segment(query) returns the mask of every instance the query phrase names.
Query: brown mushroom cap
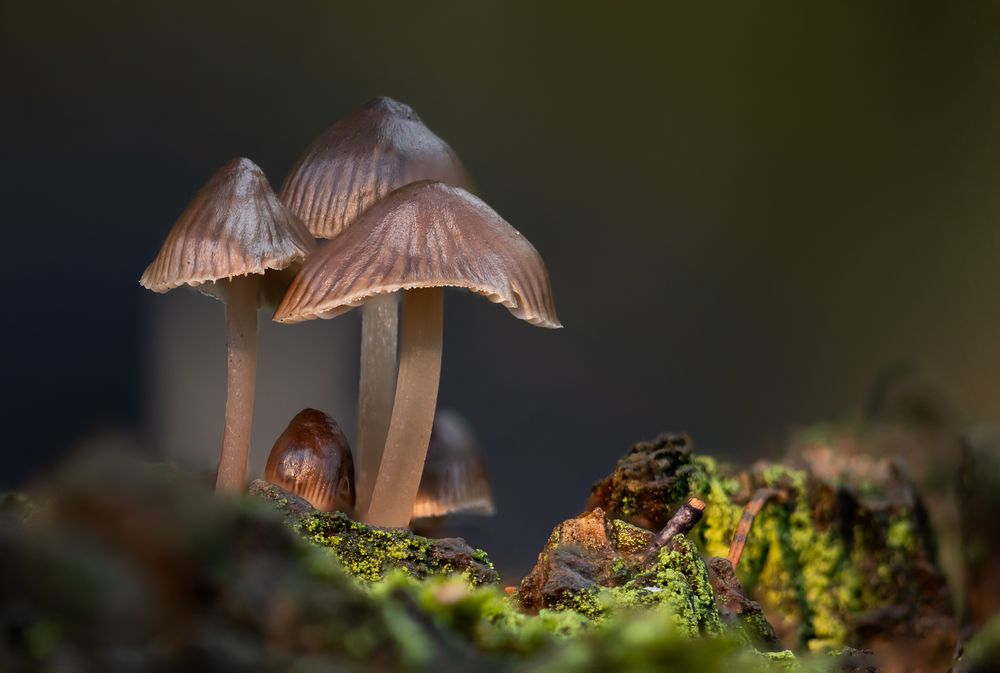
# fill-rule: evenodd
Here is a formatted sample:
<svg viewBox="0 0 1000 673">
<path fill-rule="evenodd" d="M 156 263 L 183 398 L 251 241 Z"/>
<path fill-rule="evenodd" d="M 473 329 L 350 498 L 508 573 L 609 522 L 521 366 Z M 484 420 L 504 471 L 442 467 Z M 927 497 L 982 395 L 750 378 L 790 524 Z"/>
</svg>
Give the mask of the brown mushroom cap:
<svg viewBox="0 0 1000 673">
<path fill-rule="evenodd" d="M 264 474 L 265 480 L 299 496 L 321 511 L 351 511 L 355 502 L 353 461 L 350 447 L 338 424 L 328 415 L 318 410 L 307 408 L 297 414 L 276 441 L 269 455 Z"/>
<path fill-rule="evenodd" d="M 315 241 L 301 222 L 277 197 L 262 170 L 249 159 L 237 158 L 220 168 L 195 196 L 168 234 L 157 256 L 142 275 L 140 283 L 148 289 L 162 293 L 184 284 L 196 287 L 207 294 L 223 300 L 226 283 L 216 283 L 238 276 L 283 270 L 303 261 L 315 247 Z M 291 278 L 285 277 L 285 286 Z"/>
<path fill-rule="evenodd" d="M 281 197 L 291 210 L 299 216 L 313 235 L 319 238 L 333 238 L 346 228 L 373 203 L 400 186 L 423 179 L 435 180 L 473 190 L 472 182 L 454 151 L 427 127 L 410 107 L 386 97 L 378 97 L 340 119 L 314 142 L 295 163 L 281 189 Z"/>
<path fill-rule="evenodd" d="M 320 248 L 303 266 L 289 288 L 273 317 L 277 322 L 292 323 L 318 317 L 331 318 L 344 313 L 374 295 L 406 289 L 452 286 L 466 288 L 508 308 L 515 316 L 536 325 L 553 328 L 561 327 L 555 309 L 548 274 L 542 258 L 530 242 L 481 200 L 462 189 L 437 182 L 423 181 L 403 186 L 376 203 L 342 234 Z"/>
<path fill-rule="evenodd" d="M 413 519 L 442 516 L 451 513 L 463 513 L 489 515 L 495 514 L 495 507 L 489 482 L 474 435 L 468 423 L 457 413 L 446 410 L 439 410 L 436 415 L 425 461 L 423 473 L 412 513 Z"/>
</svg>

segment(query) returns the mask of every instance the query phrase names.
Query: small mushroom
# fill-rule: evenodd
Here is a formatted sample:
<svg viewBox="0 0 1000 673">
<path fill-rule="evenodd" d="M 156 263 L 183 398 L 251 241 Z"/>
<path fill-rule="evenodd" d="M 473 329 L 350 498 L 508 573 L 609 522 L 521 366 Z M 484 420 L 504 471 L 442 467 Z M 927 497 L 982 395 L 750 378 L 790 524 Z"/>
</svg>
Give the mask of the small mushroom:
<svg viewBox="0 0 1000 673">
<path fill-rule="evenodd" d="M 488 477 L 471 427 L 458 413 L 443 409 L 436 413 L 421 479 L 411 515 L 412 519 L 439 517 L 449 514 L 460 513 L 492 515 L 496 512 Z"/>
<path fill-rule="evenodd" d="M 307 408 L 297 414 L 276 441 L 270 452 L 264 474 L 265 480 L 305 499 L 317 510 L 350 512 L 355 505 L 354 469 L 350 446 L 339 425 L 329 416 L 321 411 Z"/>
<path fill-rule="evenodd" d="M 401 187 L 368 209 L 351 227 L 323 247 L 303 265 L 273 317 L 278 322 L 297 322 L 318 317 L 335 317 L 378 295 L 404 290 L 403 318 L 400 334 L 399 368 L 391 422 L 368 508 L 358 512 L 364 521 L 377 525 L 403 527 L 410 521 L 433 423 L 440 372 L 443 323 L 443 287 L 462 287 L 507 307 L 513 315 L 537 326 L 561 328 L 555 309 L 548 274 L 541 256 L 524 237 L 481 200 L 462 189 L 437 182 L 423 181 Z"/>
<path fill-rule="evenodd" d="M 247 158 L 236 158 L 219 169 L 195 196 L 168 234 L 157 256 L 141 276 L 140 285 L 160 294 L 182 285 L 188 285 L 225 302 L 228 352 L 226 416 L 223 443 L 216 484 L 217 491 L 240 492 L 245 486 L 251 432 L 256 364 L 257 310 L 261 303 L 280 295 L 290 280 L 289 270 L 300 264 L 315 247 L 315 242 L 301 222 L 279 200 L 261 169 Z"/>
<path fill-rule="evenodd" d="M 436 180 L 474 191 L 473 184 L 455 152 L 426 126 L 411 107 L 387 97 L 377 97 L 340 119 L 311 144 L 288 173 L 281 190 L 281 197 L 316 238 L 334 238 L 348 227 L 370 206 L 398 187 L 420 180 Z M 396 377 L 398 306 L 396 295 L 387 294 L 372 298 L 362 309 L 361 359 L 358 408 L 358 497 L 360 506 L 366 506 L 380 462 L 392 408 Z"/>
</svg>

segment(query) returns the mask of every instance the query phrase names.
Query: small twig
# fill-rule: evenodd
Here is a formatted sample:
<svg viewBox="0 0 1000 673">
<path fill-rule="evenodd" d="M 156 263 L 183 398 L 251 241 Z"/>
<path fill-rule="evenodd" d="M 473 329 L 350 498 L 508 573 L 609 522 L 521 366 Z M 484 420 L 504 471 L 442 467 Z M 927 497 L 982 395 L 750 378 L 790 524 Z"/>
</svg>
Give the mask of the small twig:
<svg viewBox="0 0 1000 673">
<path fill-rule="evenodd" d="M 675 512 L 671 518 L 657 536 L 649 543 L 644 551 L 647 556 L 651 556 L 670 541 L 675 535 L 687 533 L 701 520 L 706 504 L 697 498 L 691 498 Z"/>
<path fill-rule="evenodd" d="M 734 569 L 738 564 L 756 516 L 768 501 L 781 495 L 781 492 L 773 489 L 758 489 L 745 507 L 732 539 L 728 557 Z"/>
</svg>

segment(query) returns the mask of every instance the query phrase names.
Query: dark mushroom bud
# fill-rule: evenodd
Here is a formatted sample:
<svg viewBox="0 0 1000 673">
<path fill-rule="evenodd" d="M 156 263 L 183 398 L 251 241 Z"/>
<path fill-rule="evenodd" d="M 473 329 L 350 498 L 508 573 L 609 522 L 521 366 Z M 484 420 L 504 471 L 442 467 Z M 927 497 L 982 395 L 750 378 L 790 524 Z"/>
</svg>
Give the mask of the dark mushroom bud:
<svg viewBox="0 0 1000 673">
<path fill-rule="evenodd" d="M 274 321 L 292 323 L 315 318 L 333 318 L 379 295 L 403 291 L 403 318 L 400 330 L 399 370 L 390 425 L 369 503 L 357 513 L 366 523 L 390 527 L 406 527 L 412 514 L 433 423 L 440 373 L 443 324 L 443 287 L 462 287 L 505 306 L 513 315 L 536 326 L 560 328 L 545 263 L 530 242 L 481 200 L 462 189 L 424 180 L 398 189 L 368 209 L 352 226 L 325 245 L 303 265 L 274 315 Z"/>
<path fill-rule="evenodd" d="M 321 411 L 307 408 L 297 414 L 278 438 L 271 450 L 264 473 L 265 480 L 301 497 L 318 510 L 351 512 L 355 502 L 353 461 L 349 444 L 336 421 Z"/>
<path fill-rule="evenodd" d="M 341 118 L 310 145 L 289 172 L 281 189 L 281 197 L 316 238 L 331 239 L 343 232 L 369 207 L 397 188 L 419 180 L 435 180 L 474 191 L 471 179 L 453 149 L 428 128 L 410 106 L 380 95 Z M 391 416 L 397 371 L 398 297 L 394 294 L 382 294 L 369 300 L 362 309 L 361 359 L 358 403 L 357 468 L 358 507 L 366 508 L 380 463 Z"/>
<path fill-rule="evenodd" d="M 216 483 L 218 491 L 241 492 L 245 487 L 250 441 L 256 369 L 257 313 L 259 306 L 282 294 L 290 279 L 290 273 L 315 247 L 315 242 L 299 219 L 281 203 L 261 169 L 249 159 L 237 158 L 224 165 L 195 196 L 169 232 L 157 256 L 141 276 L 140 284 L 160 294 L 182 285 L 189 285 L 226 303 L 228 365 L 226 414 L 222 448 Z"/>
<path fill-rule="evenodd" d="M 435 418 L 423 471 L 412 513 L 412 519 L 439 517 L 454 513 L 493 515 L 495 510 L 490 484 L 475 438 L 469 425 L 458 413 L 447 410 L 439 410 Z"/>
</svg>

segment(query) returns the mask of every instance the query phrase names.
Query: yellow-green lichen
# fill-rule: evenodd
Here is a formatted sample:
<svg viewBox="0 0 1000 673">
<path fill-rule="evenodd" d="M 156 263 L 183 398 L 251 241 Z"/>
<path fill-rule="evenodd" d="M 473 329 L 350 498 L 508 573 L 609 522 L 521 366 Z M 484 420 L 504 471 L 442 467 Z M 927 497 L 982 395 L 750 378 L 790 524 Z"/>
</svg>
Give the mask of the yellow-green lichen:
<svg viewBox="0 0 1000 673">
<path fill-rule="evenodd" d="M 649 541 L 649 536 L 648 532 L 638 528 L 618 519 L 613 519 L 609 522 L 609 526 L 618 551 L 625 554 L 634 553 L 639 551 L 645 547 Z"/>
<path fill-rule="evenodd" d="M 373 582 L 382 579 L 389 571 L 398 570 L 419 576 L 438 574 L 464 573 L 471 582 L 483 581 L 483 577 L 477 577 L 469 567 L 457 568 L 441 556 L 433 553 L 433 541 L 413 534 L 403 529 L 384 529 L 370 526 L 351 520 L 341 513 L 318 513 L 304 515 L 296 526 L 305 539 L 330 551 L 348 574 L 362 581 Z M 472 550 L 468 558 L 480 566 L 483 574 L 492 582 L 496 571 L 483 550 Z"/>
<path fill-rule="evenodd" d="M 640 607 L 662 607 L 668 610 L 679 629 L 692 637 L 699 635 L 719 635 L 722 627 L 705 565 L 693 544 L 682 535 L 677 535 L 668 547 L 659 550 L 653 559 L 644 566 L 622 566 L 622 574 L 630 579 L 618 586 L 595 588 L 567 595 L 560 602 L 559 608 L 573 610 L 594 621 L 600 621 L 622 610 Z"/>
<path fill-rule="evenodd" d="M 732 537 L 741 517 L 742 507 L 731 502 L 731 497 L 738 491 L 738 482 L 734 479 L 726 479 L 712 478 L 709 483 L 707 492 L 704 494 L 706 503 L 703 520 L 698 529 L 704 551 L 708 556 L 727 557 Z"/>
<path fill-rule="evenodd" d="M 907 554 L 913 554 L 916 550 L 916 543 L 912 524 L 908 517 L 903 513 L 897 513 L 890 521 L 887 533 L 887 544 L 890 549 Z"/>
</svg>

